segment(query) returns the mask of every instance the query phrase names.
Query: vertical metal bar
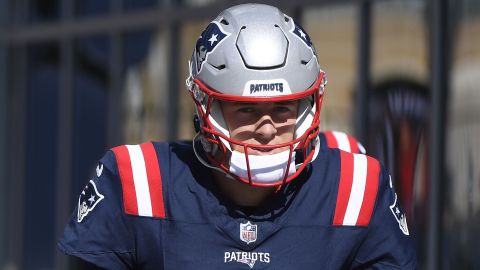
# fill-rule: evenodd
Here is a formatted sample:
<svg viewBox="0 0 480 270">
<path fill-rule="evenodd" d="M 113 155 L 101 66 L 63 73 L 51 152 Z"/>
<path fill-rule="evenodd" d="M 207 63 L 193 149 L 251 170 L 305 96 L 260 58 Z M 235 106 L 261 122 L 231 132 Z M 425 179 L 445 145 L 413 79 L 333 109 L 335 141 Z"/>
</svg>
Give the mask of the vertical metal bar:
<svg viewBox="0 0 480 270">
<path fill-rule="evenodd" d="M 168 50 L 169 50 L 167 63 L 168 67 L 167 72 L 168 97 L 167 102 L 167 116 L 165 125 L 165 129 L 167 130 L 166 136 L 167 140 L 173 140 L 178 138 L 179 122 L 178 124 L 179 118 L 178 116 L 179 112 L 179 86 L 178 82 L 179 78 L 179 74 L 180 44 L 180 34 L 179 36 L 180 24 L 176 21 L 173 20 L 169 21 L 167 30 L 168 32 L 167 36 L 168 40 Z M 180 6 L 182 1 L 174 0 L 167 0 L 159 2 L 158 9 Z"/>
<path fill-rule="evenodd" d="M 74 62 L 73 58 L 74 50 L 73 36 L 65 36 L 60 41 L 60 58 L 59 73 L 60 75 L 58 97 L 58 141 L 57 146 L 56 201 L 55 236 L 54 243 L 56 243 L 63 230 L 71 212 L 70 205 L 71 199 L 72 171 L 72 146 L 73 126 L 72 122 L 73 116 L 73 98 Z M 64 0 L 62 3 L 61 17 L 62 17 L 61 23 L 65 23 L 73 18 L 74 12 L 74 5 L 73 0 Z M 68 269 L 68 261 L 67 257 L 57 251 L 55 244 L 54 257 L 54 269 Z"/>
<path fill-rule="evenodd" d="M 6 53 L 6 48 L 0 45 L 0 186 L 4 187 L 0 192 L 0 212 L 5 214 L 8 210 L 6 197 L 8 196 L 8 190 L 4 188 L 8 187 L 7 178 L 8 180 L 7 173 L 8 165 L 6 142 L 8 137 L 6 136 L 8 131 L 6 123 L 7 123 L 7 114 L 9 107 L 8 105 L 6 91 L 7 87 L 6 83 L 7 73 L 6 64 L 7 66 Z M 7 234 L 5 221 L 2 219 L 7 217 L 9 215 L 6 215 L 0 219 L 0 270 L 6 258 L 5 257 L 7 247 L 5 246 Z"/>
<path fill-rule="evenodd" d="M 12 104 L 16 105 L 11 107 L 11 116 L 9 119 L 10 138 L 7 151 L 11 154 L 11 171 L 8 179 L 15 180 L 10 182 L 10 192 L 8 195 L 8 201 L 15 208 L 9 213 L 10 218 L 7 225 L 9 232 L 7 239 L 8 252 L 7 256 L 8 260 L 7 267 L 23 268 L 23 245 L 25 205 L 24 201 L 25 182 L 26 154 L 27 110 L 27 80 L 28 76 L 27 59 L 27 44 L 18 44 L 12 51 L 12 66 L 11 91 L 10 93 Z M 28 19 L 28 2 L 24 0 L 13 1 L 13 7 L 12 28 L 22 26 L 26 24 Z M 12 146 L 16 146 L 14 150 Z"/>
<path fill-rule="evenodd" d="M 123 34 L 119 31 L 112 31 L 109 35 L 110 44 L 109 67 L 109 89 L 108 94 L 107 139 L 107 146 L 113 146 L 121 144 L 123 140 L 123 133 L 121 127 L 123 112 L 122 114 L 123 106 L 121 105 L 123 90 L 123 78 L 122 74 L 124 69 L 123 66 L 124 62 L 123 45 Z M 111 9 L 113 14 L 120 15 L 123 11 L 123 1 L 112 1 L 112 5 Z"/>
<path fill-rule="evenodd" d="M 123 38 L 122 34 L 118 32 L 115 32 L 110 34 L 109 80 L 108 103 L 108 115 L 107 146 L 113 146 L 121 144 L 123 139 L 122 119 L 122 111 L 123 107 L 121 103 L 123 91 L 123 81 L 122 77 L 123 67 Z"/>
<path fill-rule="evenodd" d="M 9 267 L 22 268 L 23 254 L 22 256 L 23 248 L 24 216 L 24 200 L 26 159 L 27 103 L 27 49 L 26 45 L 17 45 L 12 51 L 12 77 L 10 94 L 12 104 L 16 105 L 11 107 L 11 115 L 9 123 L 10 137 L 8 146 L 11 159 L 10 165 L 11 169 L 8 179 L 10 179 L 10 188 L 8 196 L 8 202 L 14 209 L 10 208 L 8 224 L 9 233 L 7 237 L 8 248 L 7 255 Z"/>
<path fill-rule="evenodd" d="M 60 68 L 60 82 L 58 104 L 59 108 L 58 123 L 58 133 L 57 156 L 56 199 L 57 203 L 56 214 L 55 244 L 61 234 L 71 212 L 70 205 L 71 199 L 72 171 L 72 145 L 73 127 L 72 123 L 73 115 L 73 61 L 73 42 L 71 38 L 62 39 L 60 46 L 60 57 L 61 61 Z M 56 269 L 67 269 L 66 258 L 58 252 L 55 252 L 55 265 Z"/>
<path fill-rule="evenodd" d="M 0 186 L 4 188 L 0 192 L 0 212 L 5 214 L 3 218 L 0 218 L 0 269 L 4 269 L 7 259 L 7 249 L 8 230 L 7 222 L 8 212 L 11 207 L 9 207 L 9 202 L 7 199 L 9 192 L 8 188 L 9 186 L 8 174 L 9 166 L 9 155 L 7 151 L 8 129 L 7 122 L 8 124 L 8 114 L 10 108 L 7 94 L 8 84 L 7 86 L 8 71 L 7 64 L 8 66 L 7 51 L 8 49 L 6 44 L 0 44 Z M 0 1 L 0 32 L 6 31 L 8 22 L 7 17 L 10 10 L 9 1 Z"/>
<path fill-rule="evenodd" d="M 430 3 L 431 12 L 430 25 L 430 63 L 431 77 L 430 77 L 432 105 L 430 141 L 430 145 L 429 154 L 430 158 L 429 181 L 429 212 L 428 227 L 427 257 L 427 269 L 432 270 L 436 270 L 441 269 L 440 261 L 442 248 L 440 239 L 442 231 L 442 188 L 445 183 L 444 159 L 445 157 L 445 123 L 447 108 L 446 100 L 448 93 L 448 83 L 447 62 L 448 58 L 447 43 L 447 0 L 433 0 L 428 3 Z"/>
<path fill-rule="evenodd" d="M 165 127 L 167 130 L 167 140 L 173 140 L 178 138 L 179 122 L 178 124 L 179 118 L 179 70 L 180 48 L 181 41 L 178 33 L 180 29 L 179 22 L 170 22 L 168 29 L 169 48 L 168 69 L 168 89 L 167 120 L 167 124 Z"/>
<path fill-rule="evenodd" d="M 358 15 L 358 53 L 357 58 L 358 60 L 357 65 L 358 71 L 357 76 L 358 85 L 356 95 L 356 103 L 354 121 L 355 133 L 357 137 L 362 143 L 366 143 L 366 140 L 368 132 L 367 128 L 368 118 L 368 106 L 370 86 L 370 68 L 371 46 L 371 0 L 359 0 Z"/>
</svg>

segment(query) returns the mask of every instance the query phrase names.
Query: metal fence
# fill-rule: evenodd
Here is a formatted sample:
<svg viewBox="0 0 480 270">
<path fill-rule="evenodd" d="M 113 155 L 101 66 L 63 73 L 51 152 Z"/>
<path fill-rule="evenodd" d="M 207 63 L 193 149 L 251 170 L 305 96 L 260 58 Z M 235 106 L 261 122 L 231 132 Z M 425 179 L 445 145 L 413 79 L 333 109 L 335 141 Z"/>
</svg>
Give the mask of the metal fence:
<svg viewBox="0 0 480 270">
<path fill-rule="evenodd" d="M 0 173 L 2 189 L 0 196 L 1 219 L 0 228 L 0 268 L 7 269 L 66 269 L 71 266 L 64 256 L 57 252 L 54 245 L 70 213 L 75 198 L 92 164 L 84 161 L 83 157 L 96 157 L 110 146 L 122 143 L 126 137 L 119 130 L 125 112 L 119 104 L 124 93 L 126 69 L 136 56 L 127 54 L 129 33 L 146 31 L 139 36 L 145 40 L 152 40 L 151 29 L 161 28 L 167 34 L 168 52 L 165 60 L 168 95 L 165 109 L 167 130 L 164 139 L 175 139 L 180 136 L 179 113 L 181 109 L 179 91 L 181 78 L 180 57 L 183 42 L 181 32 L 184 25 L 209 20 L 226 7 L 250 1 L 85 1 L 63 0 L 36 1 L 30 0 L 0 1 Z M 429 98 L 432 110 L 429 116 L 430 130 L 428 134 L 429 156 L 429 191 L 427 232 L 424 256 L 420 258 L 425 269 L 441 269 L 442 240 L 442 198 L 444 183 L 446 123 L 448 108 L 449 83 L 448 67 L 451 62 L 450 24 L 448 10 L 450 3 L 445 0 L 432 1 L 410 1 L 426 3 L 425 18 L 429 34 Z M 363 141 L 368 141 L 368 105 L 371 94 L 372 28 L 376 25 L 372 20 L 372 4 L 389 1 L 278 0 L 261 2 L 275 5 L 300 20 L 307 9 L 346 5 L 354 6 L 357 12 L 356 25 L 356 91 L 354 117 L 355 134 Z M 79 92 L 79 88 L 100 89 L 94 94 Z M 89 47 L 90 42 L 100 45 L 100 53 Z M 99 53 L 101 64 L 89 55 Z M 89 108 L 94 108 L 98 115 L 88 114 Z M 42 83 L 42 91 L 34 87 Z M 94 71 L 82 72 L 92 66 Z M 97 143 L 90 144 L 97 137 Z"/>
</svg>

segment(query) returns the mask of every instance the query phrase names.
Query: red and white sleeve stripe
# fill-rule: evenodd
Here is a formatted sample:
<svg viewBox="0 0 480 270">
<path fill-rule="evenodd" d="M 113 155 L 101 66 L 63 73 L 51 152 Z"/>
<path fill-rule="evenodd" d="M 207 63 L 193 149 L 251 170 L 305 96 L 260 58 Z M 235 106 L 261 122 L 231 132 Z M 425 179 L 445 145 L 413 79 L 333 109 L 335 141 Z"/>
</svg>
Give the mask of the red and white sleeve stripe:
<svg viewBox="0 0 480 270">
<path fill-rule="evenodd" d="M 339 186 L 333 221 L 333 225 L 362 226 L 367 226 L 372 216 L 378 190 L 380 166 L 377 160 L 368 156 L 360 154 L 353 154 L 345 152 L 341 152 L 341 169 Z"/>
<path fill-rule="evenodd" d="M 124 209 L 127 214 L 161 218 L 165 218 L 165 213 L 163 196 L 162 183 L 159 164 L 155 149 L 152 143 L 145 143 L 138 145 L 125 145 L 116 147 L 112 149 L 116 157 L 118 169 L 122 185 L 123 199 Z"/>
<path fill-rule="evenodd" d="M 327 131 L 323 134 L 325 134 L 327 145 L 330 148 L 337 148 L 347 152 L 356 153 L 360 153 L 359 149 L 358 142 L 354 137 L 347 134 L 343 132 L 335 131 Z"/>
</svg>

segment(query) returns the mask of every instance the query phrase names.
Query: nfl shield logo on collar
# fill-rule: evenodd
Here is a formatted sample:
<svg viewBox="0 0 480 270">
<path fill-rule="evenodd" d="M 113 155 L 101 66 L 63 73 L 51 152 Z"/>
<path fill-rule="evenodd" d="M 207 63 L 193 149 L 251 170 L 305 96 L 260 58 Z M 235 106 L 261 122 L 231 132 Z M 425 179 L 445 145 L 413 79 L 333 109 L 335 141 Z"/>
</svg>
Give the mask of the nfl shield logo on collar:
<svg viewBox="0 0 480 270">
<path fill-rule="evenodd" d="M 245 222 L 247 223 L 241 223 L 240 226 L 240 239 L 248 244 L 256 241 L 257 239 L 257 225 L 251 224 L 250 221 Z"/>
</svg>

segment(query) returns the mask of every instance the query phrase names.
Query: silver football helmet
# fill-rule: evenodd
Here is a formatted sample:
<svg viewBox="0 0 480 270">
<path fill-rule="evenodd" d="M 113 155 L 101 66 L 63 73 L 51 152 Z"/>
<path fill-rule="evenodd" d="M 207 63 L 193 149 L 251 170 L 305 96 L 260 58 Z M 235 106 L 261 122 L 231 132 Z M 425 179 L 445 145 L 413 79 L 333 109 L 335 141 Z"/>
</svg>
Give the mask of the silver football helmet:
<svg viewBox="0 0 480 270">
<path fill-rule="evenodd" d="M 201 141 L 209 162 L 203 160 L 202 155 L 196 154 L 200 161 L 206 165 L 223 171 L 237 179 L 255 186 L 274 186 L 284 184 L 294 179 L 316 156 L 319 146 L 317 135 L 319 131 L 321 105 L 326 81 L 324 72 L 320 68 L 315 50 L 309 36 L 293 19 L 274 7 L 261 4 L 243 4 L 224 10 L 206 28 L 198 39 L 189 64 L 190 74 L 186 81 L 186 85 L 196 105 L 198 133 L 194 142 Z M 278 145 L 258 145 L 246 144 L 231 138 L 218 101 L 255 102 L 279 102 L 299 99 L 298 115 L 296 120 L 294 141 Z M 248 149 L 287 147 L 289 151 L 286 161 L 276 177 L 264 179 L 258 176 L 253 165 L 248 161 L 257 157 L 249 157 Z M 246 152 L 242 154 L 246 164 L 246 172 L 240 173 L 232 169 L 233 157 L 237 160 L 239 155 L 232 155 L 232 144 L 241 145 Z"/>
</svg>

